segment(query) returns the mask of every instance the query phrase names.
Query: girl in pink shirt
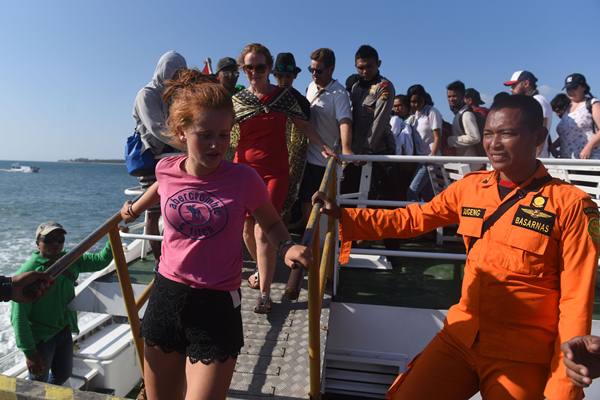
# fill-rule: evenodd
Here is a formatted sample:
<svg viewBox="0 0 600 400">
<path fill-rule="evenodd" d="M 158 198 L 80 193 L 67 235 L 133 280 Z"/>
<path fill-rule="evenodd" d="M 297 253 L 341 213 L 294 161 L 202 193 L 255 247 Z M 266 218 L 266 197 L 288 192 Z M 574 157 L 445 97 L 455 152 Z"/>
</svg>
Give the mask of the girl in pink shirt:
<svg viewBox="0 0 600 400">
<path fill-rule="evenodd" d="M 164 101 L 170 104 L 168 124 L 170 135 L 186 148 L 186 155 L 161 159 L 156 168 L 156 181 L 135 204 L 125 203 L 120 213 L 126 222 L 134 220 L 146 209 L 159 201 L 163 215 L 164 234 L 159 269 L 142 324 L 141 333 L 145 340 L 144 355 L 144 382 L 149 399 L 225 399 L 237 357 L 243 344 L 240 298 L 242 256 L 242 233 L 246 213 L 252 214 L 273 245 L 277 247 L 288 266 L 298 263 L 307 266 L 312 256 L 307 248 L 293 243 L 275 208 L 269 201 L 265 185 L 256 172 L 250 167 L 225 161 L 223 157 L 228 148 L 234 113 L 231 98 L 223 86 L 213 83 L 198 83 L 197 71 L 187 70 L 177 80 L 170 82 L 169 98 Z"/>
</svg>

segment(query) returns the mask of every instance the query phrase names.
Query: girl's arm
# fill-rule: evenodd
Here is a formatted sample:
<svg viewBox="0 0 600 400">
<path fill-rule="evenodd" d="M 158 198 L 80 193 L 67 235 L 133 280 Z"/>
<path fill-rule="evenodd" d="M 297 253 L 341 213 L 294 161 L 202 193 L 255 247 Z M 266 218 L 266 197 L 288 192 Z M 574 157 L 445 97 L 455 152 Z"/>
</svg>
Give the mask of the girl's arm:
<svg viewBox="0 0 600 400">
<path fill-rule="evenodd" d="M 289 234 L 279 215 L 269 200 L 254 211 L 253 216 L 261 228 L 265 233 L 270 243 L 278 249 L 278 255 L 282 257 L 286 265 L 291 268 L 294 268 L 294 264 L 299 263 L 305 268 L 309 266 L 312 261 L 312 255 L 309 249 L 305 246 L 293 243 Z"/>
<path fill-rule="evenodd" d="M 125 202 L 121 209 L 120 213 L 122 218 L 124 222 L 128 223 L 136 219 L 147 209 L 158 202 L 160 199 L 158 192 L 158 182 L 153 183 L 139 199 L 134 203 L 130 201 Z"/>
<path fill-rule="evenodd" d="M 431 156 L 436 156 L 441 145 L 441 130 L 439 129 L 434 129 L 432 130 L 433 134 L 433 141 L 431 149 Z"/>
<path fill-rule="evenodd" d="M 330 147 L 325 144 L 319 135 L 313 127 L 309 122 L 299 118 L 292 118 L 292 121 L 296 126 L 299 132 L 309 138 L 310 141 L 321 147 L 321 152 L 325 158 L 331 156 L 335 157 L 335 153 Z"/>
</svg>

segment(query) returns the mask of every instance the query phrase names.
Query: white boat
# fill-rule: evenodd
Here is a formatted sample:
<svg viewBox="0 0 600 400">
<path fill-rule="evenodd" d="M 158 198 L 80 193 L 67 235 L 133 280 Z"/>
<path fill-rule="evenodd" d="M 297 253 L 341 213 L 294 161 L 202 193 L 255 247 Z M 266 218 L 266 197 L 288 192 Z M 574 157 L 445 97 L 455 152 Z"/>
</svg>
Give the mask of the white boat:
<svg viewBox="0 0 600 400">
<path fill-rule="evenodd" d="M 22 165 L 18 163 L 13 163 L 8 171 L 13 172 L 34 173 L 40 172 L 39 171 L 39 167 L 26 165 Z"/>
<path fill-rule="evenodd" d="M 298 301 L 276 304 L 285 284 L 275 283 L 273 289 L 275 304 L 271 316 L 258 315 L 251 312 L 256 294 L 243 285 L 243 313 L 246 344 L 238 360 L 229 395 L 229 399 L 245 399 L 269 396 L 290 399 L 314 398 L 343 399 L 383 398 L 388 386 L 441 328 L 448 308 L 459 299 L 465 248 L 452 230 L 438 230 L 435 241 L 423 242 L 408 241 L 399 252 L 386 251 L 381 246 L 370 249 L 353 249 L 350 264 L 341 268 L 333 264 L 332 284 L 326 292 L 324 283 L 331 260 L 337 260 L 337 229 L 322 216 L 319 223 L 335 235 L 327 235 L 322 250 L 322 263 L 316 262 L 308 277 L 308 291 L 302 290 Z M 131 331 L 139 329 L 137 316 L 142 315 L 154 266 L 146 239 L 159 239 L 149 235 L 115 232 L 118 219 L 114 217 L 72 251 L 84 251 L 108 232 L 112 243 L 133 239 L 107 268 L 92 275 L 78 286 L 71 308 L 89 313 L 80 322 L 81 333 L 75 338 L 76 346 L 73 377 L 67 382 L 71 387 L 124 396 L 140 383 L 139 355 Z M 569 160 L 544 160 L 553 176 L 572 182 L 599 200 L 600 162 L 573 162 Z M 439 190 L 468 172 L 468 162 L 481 162 L 481 159 L 434 157 L 427 160 L 442 163 L 442 167 L 429 171 Z M 339 203 L 371 206 L 394 205 L 388 202 L 366 200 L 369 186 L 370 162 L 365 165 L 359 194 L 338 196 Z M 591 333 L 600 336 L 600 293 L 596 293 Z M 27 372 L 24 362 L 18 362 L 1 372 L 8 376 L 25 377 Z M 588 398 L 600 398 L 600 384 L 596 383 L 584 390 Z M 308 237 L 319 240 L 316 214 L 311 219 Z M 378 157 L 391 157 L 385 160 L 399 160 L 398 156 L 365 156 L 372 162 Z M 405 162 L 423 161 L 413 157 L 400 157 Z M 246 264 L 245 275 L 252 271 L 252 264 Z M 143 228 L 143 223 L 130 228 Z M 129 264 L 124 270 L 119 265 Z"/>
</svg>

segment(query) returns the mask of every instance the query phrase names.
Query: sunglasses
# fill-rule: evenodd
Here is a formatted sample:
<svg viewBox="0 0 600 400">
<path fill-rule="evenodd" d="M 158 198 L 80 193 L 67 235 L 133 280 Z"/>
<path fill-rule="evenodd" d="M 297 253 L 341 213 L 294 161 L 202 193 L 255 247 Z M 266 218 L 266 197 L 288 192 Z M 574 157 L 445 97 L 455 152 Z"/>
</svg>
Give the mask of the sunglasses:
<svg viewBox="0 0 600 400">
<path fill-rule="evenodd" d="M 267 65 L 265 64 L 257 64 L 255 65 L 251 64 L 247 64 L 242 67 L 243 68 L 245 72 L 247 72 L 251 71 L 257 73 L 265 73 L 267 69 Z"/>
<path fill-rule="evenodd" d="M 313 68 L 310 65 L 307 69 L 311 74 L 318 75 L 322 74 L 324 70 L 323 69 Z"/>
<path fill-rule="evenodd" d="M 43 242 L 45 244 L 64 244 L 65 240 L 64 236 L 54 237 L 50 236 L 50 237 L 41 236 L 39 240 Z"/>
<path fill-rule="evenodd" d="M 236 70 L 222 70 L 221 72 L 224 76 L 235 77 L 239 77 L 239 72 Z"/>
<path fill-rule="evenodd" d="M 278 78 L 288 78 L 293 76 L 293 74 L 289 73 L 284 73 L 276 72 L 278 73 L 274 73 L 274 76 Z"/>
</svg>

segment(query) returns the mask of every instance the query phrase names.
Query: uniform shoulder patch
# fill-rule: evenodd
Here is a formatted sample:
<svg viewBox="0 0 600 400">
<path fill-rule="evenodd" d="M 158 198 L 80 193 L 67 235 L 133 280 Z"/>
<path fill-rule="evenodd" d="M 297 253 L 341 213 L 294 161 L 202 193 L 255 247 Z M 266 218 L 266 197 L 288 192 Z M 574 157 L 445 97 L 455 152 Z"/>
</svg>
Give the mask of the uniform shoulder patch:
<svg viewBox="0 0 600 400">
<path fill-rule="evenodd" d="M 513 218 L 512 225 L 531 230 L 550 237 L 556 218 L 556 214 L 555 214 L 535 208 L 523 206 L 519 206 Z"/>
</svg>

